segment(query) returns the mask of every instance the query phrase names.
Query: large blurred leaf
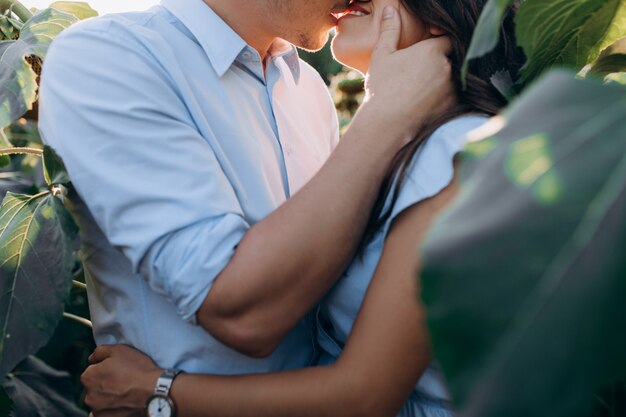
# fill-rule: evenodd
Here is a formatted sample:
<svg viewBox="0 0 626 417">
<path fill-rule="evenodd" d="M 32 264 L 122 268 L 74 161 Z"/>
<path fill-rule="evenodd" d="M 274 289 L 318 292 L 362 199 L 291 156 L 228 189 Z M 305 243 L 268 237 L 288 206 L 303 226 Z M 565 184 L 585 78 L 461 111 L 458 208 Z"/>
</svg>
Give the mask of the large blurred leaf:
<svg viewBox="0 0 626 417">
<path fill-rule="evenodd" d="M 604 86 L 597 80 L 575 80 L 572 73 L 558 71 L 544 78 L 504 113 L 505 127 L 493 137 L 471 144 L 462 156 L 461 191 L 450 209 L 437 221 L 423 248 L 425 265 L 421 277 L 433 346 L 462 417 L 573 417 L 585 415 L 596 391 L 626 377 L 626 172 L 626 88 L 616 85 Z"/>
<path fill-rule="evenodd" d="M 0 386 L 0 417 L 6 417 L 10 415 L 13 409 L 13 402 L 7 394 L 3 387 Z"/>
<path fill-rule="evenodd" d="M 47 192 L 35 196 L 19 195 L 8 193 L 3 202 L 0 212 L 0 377 L 2 377 L 24 358 L 44 345 L 52 334 L 63 311 L 63 305 L 69 291 L 71 270 L 73 266 L 73 242 L 77 229 L 70 215 L 59 200 Z"/>
<path fill-rule="evenodd" d="M 522 46 L 528 59 L 523 75 L 526 80 L 531 80 L 552 66 L 565 66 L 580 69 L 592 62 L 598 57 L 601 51 L 617 40 L 626 36 L 626 0 L 526 0 L 520 7 L 516 21 L 516 33 L 518 44 Z"/>
<path fill-rule="evenodd" d="M 81 20 L 89 18 L 98 16 L 98 12 L 92 8 L 91 8 L 89 4 L 85 2 L 62 1 L 58 1 L 53 3 L 48 7 L 67 13 L 71 14 Z"/>
<path fill-rule="evenodd" d="M 31 109 L 37 98 L 37 75 L 26 60 L 27 57 L 35 56 L 43 59 L 52 40 L 65 29 L 78 20 L 72 15 L 52 9 L 45 9 L 34 16 L 25 23 L 20 36 L 18 40 L 0 42 L 0 128 L 6 127 L 10 123 L 23 115 L 26 111 Z"/>
<path fill-rule="evenodd" d="M 471 42 L 462 70 L 462 80 L 466 79 L 469 63 L 473 59 L 481 57 L 492 51 L 497 45 L 499 41 L 502 22 L 506 9 L 516 0 L 488 0 L 484 7 L 474 32 Z"/>
<path fill-rule="evenodd" d="M 87 413 L 79 409 L 74 403 L 72 382 L 69 375 L 65 372 L 58 371 L 50 367 L 36 357 L 30 356 L 19 365 L 3 383 L 5 389 L 14 401 L 14 417 L 26 416 L 31 417 L 86 417 Z"/>
</svg>

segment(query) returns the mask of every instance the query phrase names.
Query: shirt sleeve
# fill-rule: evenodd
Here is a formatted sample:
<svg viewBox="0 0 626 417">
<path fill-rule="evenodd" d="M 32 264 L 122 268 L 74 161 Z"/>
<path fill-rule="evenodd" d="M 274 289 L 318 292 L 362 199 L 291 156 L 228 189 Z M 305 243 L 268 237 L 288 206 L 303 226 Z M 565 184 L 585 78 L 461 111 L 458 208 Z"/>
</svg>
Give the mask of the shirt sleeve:
<svg viewBox="0 0 626 417">
<path fill-rule="evenodd" d="M 406 209 L 421 201 L 435 196 L 450 184 L 454 175 L 454 156 L 465 147 L 467 135 L 470 131 L 479 127 L 486 122 L 487 118 L 480 116 L 462 116 L 443 125 L 432 134 L 418 150 L 410 164 L 396 201 L 391 211 L 391 215 L 388 221 L 388 225 Z"/>
<path fill-rule="evenodd" d="M 213 281 L 231 259 L 237 245 L 249 227 L 234 191 L 209 144 L 198 132 L 175 86 L 164 69 L 138 40 L 107 29 L 106 25 L 91 27 L 85 22 L 67 30 L 52 44 L 45 62 L 40 94 L 41 117 L 40 128 L 44 141 L 54 147 L 64 160 L 75 188 L 111 245 L 122 252 L 131 262 L 135 273 L 140 273 L 154 290 L 169 298 L 184 319 L 192 322 Z"/>
</svg>

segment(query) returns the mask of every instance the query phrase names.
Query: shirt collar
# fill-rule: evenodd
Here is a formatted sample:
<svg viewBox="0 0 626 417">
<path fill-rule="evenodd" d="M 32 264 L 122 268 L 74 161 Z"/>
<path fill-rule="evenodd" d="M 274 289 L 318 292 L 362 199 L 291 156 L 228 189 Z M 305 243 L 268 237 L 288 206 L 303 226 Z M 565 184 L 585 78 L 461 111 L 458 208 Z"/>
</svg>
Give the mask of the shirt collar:
<svg viewBox="0 0 626 417">
<path fill-rule="evenodd" d="M 269 50 L 269 54 L 274 57 L 282 57 L 285 62 L 290 70 L 296 84 L 298 83 L 300 75 L 300 67 L 299 56 L 297 52 L 297 48 L 292 44 L 286 41 L 281 39 L 277 39 L 272 45 Z"/>
<path fill-rule="evenodd" d="M 200 0 L 162 0 L 160 4 L 168 10 L 185 25 L 198 41 L 208 57 L 218 76 L 222 77 L 231 66 L 247 45 L 245 41 L 213 11 L 210 7 Z M 277 40 L 270 49 L 270 55 L 277 57 L 281 56 L 287 64 L 297 84 L 300 73 L 300 65 L 296 48 L 285 40 Z"/>
</svg>

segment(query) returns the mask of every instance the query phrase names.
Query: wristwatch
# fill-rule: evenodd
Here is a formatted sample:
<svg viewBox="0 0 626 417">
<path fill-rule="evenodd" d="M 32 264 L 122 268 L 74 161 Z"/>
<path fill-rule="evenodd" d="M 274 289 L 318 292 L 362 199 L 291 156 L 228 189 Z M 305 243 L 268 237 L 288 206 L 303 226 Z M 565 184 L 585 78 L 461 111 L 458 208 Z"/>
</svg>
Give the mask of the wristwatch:
<svg viewBox="0 0 626 417">
<path fill-rule="evenodd" d="M 147 401 L 145 409 L 145 415 L 148 417 L 176 417 L 176 406 L 169 394 L 172 383 L 174 379 L 181 371 L 173 369 L 166 369 L 157 381 L 154 393 Z"/>
</svg>

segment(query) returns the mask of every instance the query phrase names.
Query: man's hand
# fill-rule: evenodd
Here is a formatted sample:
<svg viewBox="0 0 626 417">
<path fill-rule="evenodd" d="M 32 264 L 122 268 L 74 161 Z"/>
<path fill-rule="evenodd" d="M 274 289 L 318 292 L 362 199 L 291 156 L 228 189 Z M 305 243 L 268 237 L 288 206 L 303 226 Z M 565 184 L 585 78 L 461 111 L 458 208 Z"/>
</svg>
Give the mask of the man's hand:
<svg viewBox="0 0 626 417">
<path fill-rule="evenodd" d="M 451 68 L 447 55 L 452 47 L 447 37 L 438 37 L 425 40 L 403 50 L 397 49 L 401 33 L 401 24 L 398 11 L 389 5 L 385 10 L 379 41 L 373 53 L 369 71 L 366 82 L 367 97 L 363 109 L 368 108 L 368 115 L 371 108 L 376 109 L 370 113 L 385 114 L 381 118 L 388 127 L 400 126 L 406 130 L 408 138 L 412 138 L 415 133 L 427 120 L 436 116 L 447 109 L 454 101 L 453 85 L 451 81 Z"/>
<path fill-rule="evenodd" d="M 122 345 L 99 346 L 89 358 L 90 365 L 82 375 L 81 380 L 87 391 L 84 403 L 92 410 L 94 417 L 143 417 L 146 401 L 152 394 L 157 380 L 162 372 L 148 356 L 130 347 Z"/>
</svg>

